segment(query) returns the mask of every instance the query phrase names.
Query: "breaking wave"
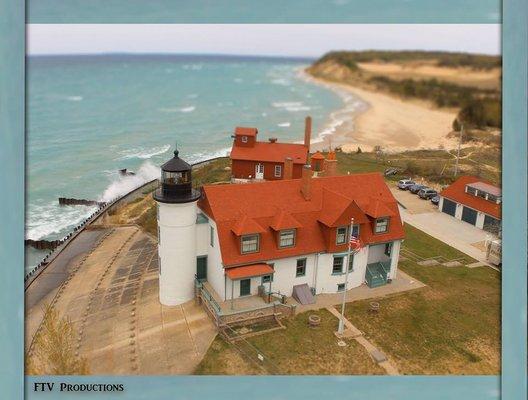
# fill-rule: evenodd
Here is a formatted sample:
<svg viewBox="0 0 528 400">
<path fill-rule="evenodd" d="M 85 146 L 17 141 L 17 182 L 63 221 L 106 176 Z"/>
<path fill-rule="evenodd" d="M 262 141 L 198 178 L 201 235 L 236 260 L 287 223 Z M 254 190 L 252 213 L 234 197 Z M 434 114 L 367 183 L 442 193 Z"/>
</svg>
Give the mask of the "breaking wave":
<svg viewBox="0 0 528 400">
<path fill-rule="evenodd" d="M 117 160 L 134 159 L 132 158 L 145 159 L 149 159 L 154 156 L 164 154 L 170 149 L 171 145 L 163 145 L 165 146 L 160 146 L 144 149 L 146 148 L 135 148 L 124 150 L 120 152 L 121 156 Z"/>
<path fill-rule="evenodd" d="M 159 167 L 156 166 L 149 161 L 143 163 L 134 175 L 130 175 L 124 176 L 118 175 L 112 183 L 107 187 L 99 198 L 99 201 L 103 201 L 108 202 L 133 190 L 147 182 L 152 180 L 158 177 L 160 173 Z"/>
</svg>

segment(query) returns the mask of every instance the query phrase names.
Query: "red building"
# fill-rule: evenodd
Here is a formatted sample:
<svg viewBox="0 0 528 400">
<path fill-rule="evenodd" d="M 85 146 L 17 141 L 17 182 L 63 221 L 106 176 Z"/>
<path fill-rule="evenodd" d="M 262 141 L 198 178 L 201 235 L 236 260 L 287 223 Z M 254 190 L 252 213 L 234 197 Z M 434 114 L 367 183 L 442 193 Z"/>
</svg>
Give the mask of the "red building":
<svg viewBox="0 0 528 400">
<path fill-rule="evenodd" d="M 268 142 L 261 142 L 257 141 L 258 130 L 256 128 L 244 127 L 236 127 L 234 140 L 230 156 L 232 161 L 232 173 L 234 178 L 241 179 L 262 179 L 267 180 L 296 179 L 301 178 L 303 165 L 307 164 L 310 146 L 311 128 L 311 118 L 307 116 L 305 127 L 304 144 L 282 143 L 278 143 L 276 138 L 270 138 Z"/>
</svg>

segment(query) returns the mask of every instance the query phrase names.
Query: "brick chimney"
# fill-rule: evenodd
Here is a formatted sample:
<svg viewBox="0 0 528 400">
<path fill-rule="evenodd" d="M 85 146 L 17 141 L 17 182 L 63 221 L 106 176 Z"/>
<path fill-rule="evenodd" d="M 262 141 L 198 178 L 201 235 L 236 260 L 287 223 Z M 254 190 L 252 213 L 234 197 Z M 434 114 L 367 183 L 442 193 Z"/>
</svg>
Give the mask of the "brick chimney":
<svg viewBox="0 0 528 400">
<path fill-rule="evenodd" d="M 310 200 L 311 198 L 312 173 L 311 166 L 309 165 L 304 165 L 302 170 L 301 187 L 301 192 L 305 200 Z"/>
<path fill-rule="evenodd" d="M 337 163 L 336 156 L 334 151 L 330 151 L 327 156 L 325 160 L 324 169 L 324 176 L 336 176 L 337 174 Z"/>
<path fill-rule="evenodd" d="M 307 116 L 305 119 L 305 127 L 304 140 L 304 144 L 308 149 L 309 152 L 310 150 L 311 135 L 312 125 L 312 120 L 310 116 Z"/>
<path fill-rule="evenodd" d="M 284 165 L 284 179 L 292 179 L 293 177 L 293 160 L 291 157 L 287 157 L 285 160 Z"/>
</svg>

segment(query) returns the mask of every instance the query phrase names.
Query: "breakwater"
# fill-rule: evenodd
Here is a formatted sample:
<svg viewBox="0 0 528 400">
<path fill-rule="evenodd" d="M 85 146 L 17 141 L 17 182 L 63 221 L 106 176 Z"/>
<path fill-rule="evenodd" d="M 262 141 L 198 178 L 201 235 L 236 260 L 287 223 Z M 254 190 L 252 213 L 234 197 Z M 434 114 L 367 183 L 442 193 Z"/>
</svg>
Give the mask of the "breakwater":
<svg viewBox="0 0 528 400">
<path fill-rule="evenodd" d="M 105 202 L 96 201 L 92 200 L 81 199 L 69 198 L 59 197 L 58 201 L 60 205 L 80 205 L 91 206 L 95 205 L 100 206 L 104 206 Z"/>
<path fill-rule="evenodd" d="M 44 257 L 31 271 L 26 274 L 24 279 L 25 285 L 25 289 L 44 271 L 46 266 L 56 258 L 80 233 L 97 222 L 102 219 L 105 214 L 135 200 L 141 196 L 156 189 L 158 185 L 158 178 L 145 183 L 123 195 L 111 200 L 107 202 L 98 202 L 98 208 L 89 216 L 75 227 L 63 238 L 59 240 L 49 242 L 56 242 L 54 247 L 51 252 Z M 191 165 L 193 168 L 200 168 L 208 164 L 213 161 L 225 158 L 226 157 L 216 157 L 198 162 Z M 27 243 L 29 239 L 26 239 L 26 245 Z M 47 250 L 47 247 L 42 248 Z"/>
</svg>

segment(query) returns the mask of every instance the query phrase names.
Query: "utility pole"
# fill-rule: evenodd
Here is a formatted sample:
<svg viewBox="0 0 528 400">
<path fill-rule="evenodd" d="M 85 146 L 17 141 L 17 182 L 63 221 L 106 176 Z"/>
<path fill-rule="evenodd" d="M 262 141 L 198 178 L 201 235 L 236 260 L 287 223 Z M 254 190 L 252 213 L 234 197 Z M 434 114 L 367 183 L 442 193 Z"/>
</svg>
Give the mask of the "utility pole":
<svg viewBox="0 0 528 400">
<path fill-rule="evenodd" d="M 461 144 L 463 132 L 463 128 L 464 128 L 463 124 L 461 124 L 458 147 L 457 151 L 457 155 L 455 168 L 454 175 L 456 177 L 458 173 L 458 171 L 460 152 Z"/>
</svg>

